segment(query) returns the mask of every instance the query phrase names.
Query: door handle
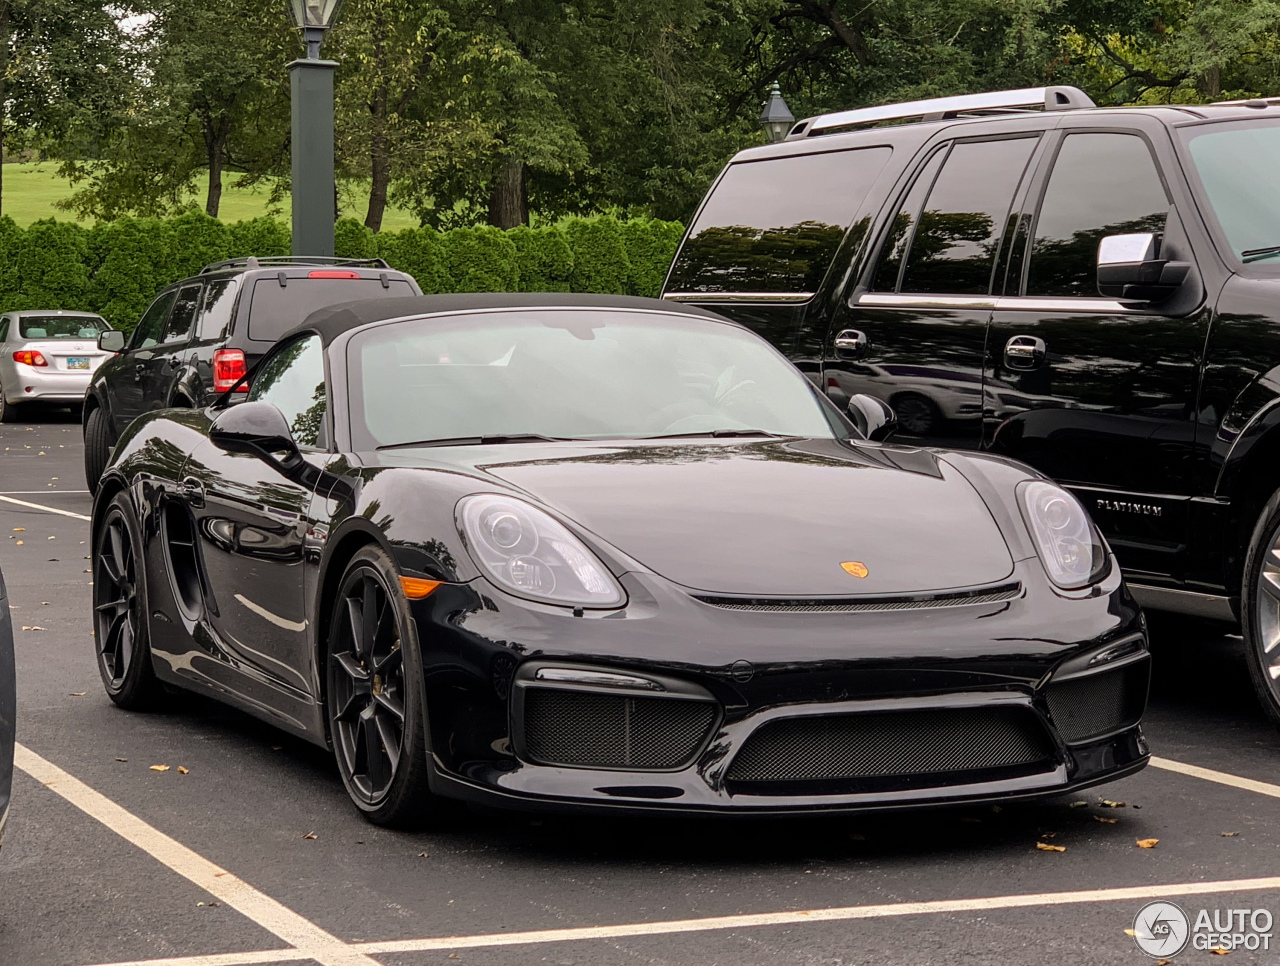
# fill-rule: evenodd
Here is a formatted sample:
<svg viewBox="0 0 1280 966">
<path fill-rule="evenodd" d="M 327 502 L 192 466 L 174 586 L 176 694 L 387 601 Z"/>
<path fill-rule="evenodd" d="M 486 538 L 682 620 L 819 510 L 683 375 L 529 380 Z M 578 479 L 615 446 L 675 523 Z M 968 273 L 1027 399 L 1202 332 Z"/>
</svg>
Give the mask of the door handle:
<svg viewBox="0 0 1280 966">
<path fill-rule="evenodd" d="M 134 376 L 135 382 L 140 382 L 145 374 L 147 368 L 145 364 L 137 363 L 134 367 Z"/>
<path fill-rule="evenodd" d="M 1037 369 L 1046 362 L 1047 350 L 1044 340 L 1037 337 L 1022 335 L 1016 335 L 1009 339 L 1004 350 L 1004 364 L 1009 370 L 1024 371 Z"/>
<path fill-rule="evenodd" d="M 869 340 L 865 333 L 859 330 L 847 329 L 839 332 L 836 337 L 834 344 L 837 357 L 841 359 L 852 360 L 863 359 L 869 351 Z"/>
<path fill-rule="evenodd" d="M 193 508 L 202 508 L 205 503 L 205 490 L 203 484 L 195 478 L 187 477 L 180 484 L 179 491 L 184 500 Z"/>
</svg>

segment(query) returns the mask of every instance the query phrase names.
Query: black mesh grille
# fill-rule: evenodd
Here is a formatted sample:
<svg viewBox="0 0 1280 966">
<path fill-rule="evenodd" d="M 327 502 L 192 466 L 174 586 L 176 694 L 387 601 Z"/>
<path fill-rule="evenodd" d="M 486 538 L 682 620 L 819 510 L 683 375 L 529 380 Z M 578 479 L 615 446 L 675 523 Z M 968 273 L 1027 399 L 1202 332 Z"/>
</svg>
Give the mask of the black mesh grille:
<svg viewBox="0 0 1280 966">
<path fill-rule="evenodd" d="M 543 763 L 606 768 L 655 769 L 675 768 L 687 763 L 703 744 L 715 720 L 717 706 L 707 701 L 641 696 L 632 696 L 543 688 L 527 688 L 524 697 L 524 744 L 530 757 Z"/>
<path fill-rule="evenodd" d="M 1050 715 L 1065 741 L 1077 742 L 1133 726 L 1140 720 L 1145 707 L 1150 662 L 1141 661 L 1121 668 L 1059 683 L 1050 683 L 1045 692 Z"/>
<path fill-rule="evenodd" d="M 731 782 L 778 782 L 852 780 L 930 776 L 1025 766 L 1046 761 L 1052 753 L 1047 734 L 1031 712 L 1020 708 L 952 709 L 784 718 L 763 725 L 752 733 L 729 767 L 728 778 Z"/>
</svg>

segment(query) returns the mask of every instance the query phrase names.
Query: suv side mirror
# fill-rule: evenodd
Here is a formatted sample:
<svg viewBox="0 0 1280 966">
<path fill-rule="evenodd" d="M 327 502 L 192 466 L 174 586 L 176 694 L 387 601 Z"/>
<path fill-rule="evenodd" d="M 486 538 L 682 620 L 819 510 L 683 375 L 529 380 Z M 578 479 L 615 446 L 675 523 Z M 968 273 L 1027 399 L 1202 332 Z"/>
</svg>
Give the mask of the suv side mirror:
<svg viewBox="0 0 1280 966">
<path fill-rule="evenodd" d="M 849 400 L 847 411 L 849 416 L 862 436 L 871 441 L 882 442 L 897 431 L 898 425 L 897 417 L 891 406 L 879 399 L 865 394 L 854 394 Z"/>
<path fill-rule="evenodd" d="M 97 345 L 100 350 L 115 353 L 119 353 L 124 349 L 126 341 L 126 335 L 123 331 L 114 329 L 100 332 L 97 339 Z"/>
<path fill-rule="evenodd" d="M 301 460 L 301 454 L 283 413 L 273 404 L 262 401 L 247 401 L 219 411 L 209 430 L 209 440 L 223 450 L 250 454 L 276 464 L 285 471 L 293 469 Z"/>
<path fill-rule="evenodd" d="M 1097 282 L 1100 295 L 1135 302 L 1159 302 L 1173 295 L 1190 273 L 1190 263 L 1164 260 L 1158 257 L 1161 240 L 1154 232 L 1107 236 L 1101 239 L 1097 259 Z"/>
</svg>

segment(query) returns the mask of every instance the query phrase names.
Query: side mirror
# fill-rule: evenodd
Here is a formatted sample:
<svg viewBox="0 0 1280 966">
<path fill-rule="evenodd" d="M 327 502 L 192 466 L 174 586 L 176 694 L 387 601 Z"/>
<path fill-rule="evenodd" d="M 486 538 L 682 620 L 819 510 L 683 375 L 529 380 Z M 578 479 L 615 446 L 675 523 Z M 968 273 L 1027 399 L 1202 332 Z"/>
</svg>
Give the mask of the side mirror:
<svg viewBox="0 0 1280 966">
<path fill-rule="evenodd" d="M 301 462 L 301 453 L 283 414 L 274 404 L 260 401 L 246 401 L 237 405 L 221 410 L 215 418 L 209 430 L 210 441 L 223 450 L 251 454 L 276 464 L 287 472 Z"/>
<path fill-rule="evenodd" d="M 124 349 L 126 341 L 126 334 L 120 330 L 106 330 L 98 333 L 97 345 L 100 350 L 115 353 L 119 353 Z"/>
<path fill-rule="evenodd" d="M 879 399 L 865 394 L 854 394 L 849 400 L 847 411 L 849 416 L 862 436 L 871 441 L 882 442 L 897 431 L 898 425 L 897 417 L 891 406 Z"/>
<path fill-rule="evenodd" d="M 1135 302 L 1159 302 L 1173 295 L 1189 274 L 1191 266 L 1186 262 L 1168 261 L 1158 257 L 1161 239 L 1155 232 L 1105 236 L 1099 244 L 1097 263 L 1097 282 L 1100 295 Z"/>
</svg>

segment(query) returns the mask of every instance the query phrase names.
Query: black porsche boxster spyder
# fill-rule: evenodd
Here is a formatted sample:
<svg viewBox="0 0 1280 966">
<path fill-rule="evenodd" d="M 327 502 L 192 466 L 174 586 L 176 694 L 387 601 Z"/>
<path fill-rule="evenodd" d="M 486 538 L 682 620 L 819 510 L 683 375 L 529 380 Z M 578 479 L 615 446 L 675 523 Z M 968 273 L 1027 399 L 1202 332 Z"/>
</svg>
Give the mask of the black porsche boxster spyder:
<svg viewBox="0 0 1280 966">
<path fill-rule="evenodd" d="M 992 455 L 893 446 L 879 439 L 891 428 L 885 406 L 861 397 L 842 412 L 759 336 L 710 312 L 650 300 L 558 295 L 467 295 L 350 303 L 311 315 L 248 374 L 249 392 L 229 392 L 208 410 L 170 410 L 139 417 L 118 443 L 93 506 L 95 638 L 108 695 L 127 709 L 148 705 L 164 684 L 213 696 L 333 751 L 351 800 L 374 823 L 416 821 L 438 796 L 525 808 L 704 813 L 796 813 L 1045 797 L 1131 774 L 1149 760 L 1141 728 L 1150 671 L 1144 623 L 1107 546 L 1074 496 L 1022 465 Z"/>
</svg>

